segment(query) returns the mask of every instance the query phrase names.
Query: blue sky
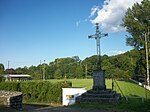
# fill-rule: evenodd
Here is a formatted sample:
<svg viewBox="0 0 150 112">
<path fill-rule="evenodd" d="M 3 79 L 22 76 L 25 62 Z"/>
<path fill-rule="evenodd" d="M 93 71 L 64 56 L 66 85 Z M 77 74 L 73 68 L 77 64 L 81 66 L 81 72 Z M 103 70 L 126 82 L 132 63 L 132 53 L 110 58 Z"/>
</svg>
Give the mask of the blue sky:
<svg viewBox="0 0 150 112">
<path fill-rule="evenodd" d="M 97 14 L 103 8 L 103 0 L 0 0 L 0 52 L 1 50 L 0 57 L 0 63 L 3 63 L 7 69 L 7 62 L 10 61 L 10 68 L 14 68 L 26 66 L 36 65 L 40 63 L 40 60 L 46 60 L 46 64 L 52 61 L 57 58 L 79 56 L 82 60 L 92 55 L 96 54 L 96 41 L 93 39 L 88 39 L 88 35 L 95 34 L 95 26 L 90 22 L 100 15 Z M 105 26 L 102 26 L 103 32 L 109 33 L 109 36 L 101 39 L 101 50 L 102 54 L 112 55 L 130 50 L 133 48 L 126 46 L 125 39 L 126 32 L 124 31 L 111 32 L 111 31 L 105 29 Z M 95 9 L 95 6 L 99 6 L 92 15 L 92 8 Z"/>
</svg>

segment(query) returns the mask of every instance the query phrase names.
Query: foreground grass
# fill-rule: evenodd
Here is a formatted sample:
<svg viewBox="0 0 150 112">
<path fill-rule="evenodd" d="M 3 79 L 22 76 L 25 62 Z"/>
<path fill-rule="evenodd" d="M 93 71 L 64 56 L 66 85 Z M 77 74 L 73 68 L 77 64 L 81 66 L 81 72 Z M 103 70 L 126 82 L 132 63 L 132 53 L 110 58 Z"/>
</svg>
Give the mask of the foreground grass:
<svg viewBox="0 0 150 112">
<path fill-rule="evenodd" d="M 148 100 L 143 103 L 139 102 L 135 99 L 134 100 L 126 103 L 124 100 L 122 100 L 117 104 L 103 104 L 93 103 L 89 104 L 91 103 L 85 104 L 87 103 L 83 104 L 75 104 L 70 107 L 86 108 L 90 108 L 104 110 L 108 110 L 118 112 L 150 112 L 150 100 Z"/>
<path fill-rule="evenodd" d="M 90 108 L 102 110 L 106 110 L 120 112 L 150 112 L 150 91 L 146 91 L 145 93 L 145 90 L 143 87 L 139 86 L 136 84 L 130 81 L 117 81 L 118 84 L 122 91 L 125 96 L 134 97 L 141 97 L 145 98 L 146 96 L 145 95 L 146 92 L 147 94 L 148 101 L 144 99 L 144 101 L 143 103 L 141 99 L 132 98 L 131 97 L 127 103 L 124 99 L 123 97 L 120 102 L 116 104 L 99 104 L 99 103 L 77 104 L 70 106 L 72 108 Z M 92 79 L 69 79 L 67 80 L 72 82 L 72 87 L 82 87 L 87 89 L 88 90 L 92 89 L 93 81 Z M 111 88 L 112 82 L 112 81 L 108 79 L 107 78 L 106 83 L 107 88 Z M 57 104 L 50 104 L 46 103 L 43 105 L 50 105 L 52 107 L 56 107 L 61 106 L 63 105 Z M 48 80 L 53 83 L 60 81 L 65 81 L 63 80 Z M 116 85 L 115 88 L 115 90 L 118 92 L 120 92 Z M 35 102 L 35 104 L 40 104 L 37 102 Z M 33 104 L 33 102 L 29 103 L 31 104 Z M 30 102 L 26 102 L 28 103 Z M 43 104 L 42 102 L 41 104 Z"/>
</svg>

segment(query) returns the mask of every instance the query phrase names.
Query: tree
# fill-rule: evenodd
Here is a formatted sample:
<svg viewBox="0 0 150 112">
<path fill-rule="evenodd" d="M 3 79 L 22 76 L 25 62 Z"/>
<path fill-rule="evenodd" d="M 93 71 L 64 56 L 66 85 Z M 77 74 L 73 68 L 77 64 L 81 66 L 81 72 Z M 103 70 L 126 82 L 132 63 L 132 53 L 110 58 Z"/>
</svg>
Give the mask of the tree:
<svg viewBox="0 0 150 112">
<path fill-rule="evenodd" d="M 60 69 L 57 69 L 54 74 L 54 78 L 57 79 L 62 79 L 63 77 L 62 78 L 62 73 Z"/>
<path fill-rule="evenodd" d="M 77 67 L 75 71 L 75 77 L 80 79 L 81 78 L 85 77 L 84 76 L 84 73 L 82 67 L 81 66 L 77 66 Z"/>
<path fill-rule="evenodd" d="M 4 77 L 1 75 L 4 74 L 4 69 L 5 69 L 3 64 L 0 63 L 0 82 L 3 81 L 4 81 Z"/>
<path fill-rule="evenodd" d="M 12 68 L 8 69 L 6 69 L 5 72 L 7 74 L 16 74 L 16 70 L 15 70 Z"/>
<path fill-rule="evenodd" d="M 135 3 L 132 7 L 133 8 L 129 8 L 126 13 L 124 18 L 123 19 L 123 25 L 130 34 L 130 36 L 127 36 L 127 45 L 133 46 L 137 49 L 145 48 L 144 47 L 144 41 L 145 43 L 144 35 L 148 33 L 148 30 L 150 30 L 150 1 L 148 0 L 144 0 L 140 3 L 142 4 Z"/>
<path fill-rule="evenodd" d="M 129 32 L 131 36 L 129 37 L 127 37 L 127 44 L 131 46 L 133 46 L 137 49 L 145 49 L 146 55 L 146 68 L 147 78 L 148 86 L 150 85 L 149 80 L 149 68 L 148 57 L 149 59 L 148 52 L 148 48 L 150 52 L 150 1 L 148 0 L 143 0 L 140 5 L 137 3 L 132 6 L 132 8 L 129 8 L 126 13 L 125 17 L 123 19 L 123 26 L 126 27 L 127 31 Z"/>
<path fill-rule="evenodd" d="M 0 74 L 4 74 L 4 69 L 5 69 L 3 64 L 0 63 Z"/>
<path fill-rule="evenodd" d="M 23 71 L 21 67 L 17 67 L 19 68 L 16 68 L 16 73 L 19 74 L 23 74 Z"/>
<path fill-rule="evenodd" d="M 75 56 L 71 57 L 77 62 L 80 62 L 81 61 L 79 57 L 80 56 Z"/>
<path fill-rule="evenodd" d="M 38 67 L 32 65 L 32 66 L 29 67 L 26 73 L 30 75 L 32 75 L 30 76 L 34 79 L 40 79 L 41 77 L 40 70 L 39 72 L 40 68 L 39 70 Z"/>
<path fill-rule="evenodd" d="M 49 79 L 53 79 L 54 78 L 54 74 L 56 69 L 56 66 L 54 62 L 50 62 L 46 72 L 47 72 L 47 78 Z"/>
</svg>

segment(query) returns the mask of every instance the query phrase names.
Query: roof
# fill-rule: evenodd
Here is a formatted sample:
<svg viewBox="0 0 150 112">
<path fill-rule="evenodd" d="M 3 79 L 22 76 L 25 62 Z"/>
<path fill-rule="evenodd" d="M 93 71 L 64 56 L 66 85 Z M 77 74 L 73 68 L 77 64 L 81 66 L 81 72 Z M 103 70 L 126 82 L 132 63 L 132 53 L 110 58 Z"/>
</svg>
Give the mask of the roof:
<svg viewBox="0 0 150 112">
<path fill-rule="evenodd" d="M 30 75 L 24 74 L 9 74 L 5 75 L 5 77 L 32 77 Z"/>
</svg>

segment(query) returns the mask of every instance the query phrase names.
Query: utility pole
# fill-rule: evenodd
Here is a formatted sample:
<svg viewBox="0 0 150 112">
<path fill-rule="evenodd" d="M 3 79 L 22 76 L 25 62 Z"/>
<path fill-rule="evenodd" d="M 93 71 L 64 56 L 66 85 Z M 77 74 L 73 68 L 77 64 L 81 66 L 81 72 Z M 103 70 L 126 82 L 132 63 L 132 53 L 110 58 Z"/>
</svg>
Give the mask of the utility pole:
<svg viewBox="0 0 150 112">
<path fill-rule="evenodd" d="M 42 62 L 42 61 L 41 59 L 40 62 L 40 66 Z"/>
<path fill-rule="evenodd" d="M 66 84 L 67 81 L 66 72 L 65 75 L 64 80 Z"/>
<path fill-rule="evenodd" d="M 42 66 L 41 65 L 42 61 L 40 59 L 40 75 L 41 73 L 40 77 L 41 75 L 40 79 L 42 80 L 43 73 L 42 72 Z"/>
<path fill-rule="evenodd" d="M 147 85 L 150 86 L 149 77 L 149 64 L 148 60 L 149 62 L 148 55 L 149 55 L 148 52 L 147 37 L 149 36 L 149 28 L 147 34 L 146 31 L 144 37 L 145 35 L 145 44 L 146 58 L 146 69 L 147 73 L 146 71 L 147 75 Z"/>
<path fill-rule="evenodd" d="M 86 80 L 87 78 L 87 63 L 85 67 L 86 75 Z"/>
<path fill-rule="evenodd" d="M 112 73 L 112 90 L 114 90 L 114 75 Z"/>
<path fill-rule="evenodd" d="M 8 70 L 9 68 L 10 60 L 9 62 L 8 60 Z"/>
<path fill-rule="evenodd" d="M 106 33 L 101 33 L 99 30 L 99 23 L 96 23 L 96 34 L 88 36 L 88 38 L 95 38 L 96 39 L 97 53 L 97 70 L 102 70 L 101 65 L 101 59 L 100 46 L 100 38 L 103 37 L 108 36 L 108 33 L 104 34 Z"/>
<path fill-rule="evenodd" d="M 45 81 L 45 61 L 44 59 L 44 63 L 43 74 L 43 81 Z"/>
</svg>

